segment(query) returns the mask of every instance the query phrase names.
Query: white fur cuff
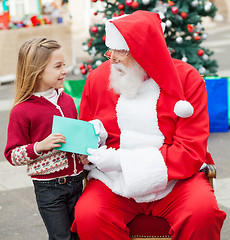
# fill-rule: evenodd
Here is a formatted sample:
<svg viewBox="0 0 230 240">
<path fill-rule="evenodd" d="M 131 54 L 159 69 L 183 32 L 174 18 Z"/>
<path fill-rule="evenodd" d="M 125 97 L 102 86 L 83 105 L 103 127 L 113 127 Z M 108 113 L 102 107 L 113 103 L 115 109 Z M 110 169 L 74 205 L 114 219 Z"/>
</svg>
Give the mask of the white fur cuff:
<svg viewBox="0 0 230 240">
<path fill-rule="evenodd" d="M 166 188 L 168 179 L 167 170 L 163 157 L 161 153 L 158 149 L 153 147 L 148 147 L 150 148 L 145 148 L 133 150 L 128 150 L 120 149 L 121 167 L 122 168 L 124 185 L 126 189 L 126 195 L 134 198 L 140 196 L 156 193 Z"/>
</svg>

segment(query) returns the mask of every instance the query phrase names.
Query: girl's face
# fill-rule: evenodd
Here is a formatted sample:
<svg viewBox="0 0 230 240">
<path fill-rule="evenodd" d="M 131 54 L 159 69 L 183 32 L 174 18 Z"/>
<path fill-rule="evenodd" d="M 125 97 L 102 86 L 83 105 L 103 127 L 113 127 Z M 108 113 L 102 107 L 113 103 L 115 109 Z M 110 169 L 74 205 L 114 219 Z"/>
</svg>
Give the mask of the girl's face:
<svg viewBox="0 0 230 240">
<path fill-rule="evenodd" d="M 52 52 L 50 61 L 48 63 L 44 71 L 41 73 L 39 82 L 39 86 L 37 90 L 39 92 L 45 91 L 51 88 L 57 88 L 55 89 L 62 88 L 63 86 L 63 84 L 66 73 L 65 65 L 65 61 L 63 52 L 61 49 L 57 49 Z"/>
</svg>

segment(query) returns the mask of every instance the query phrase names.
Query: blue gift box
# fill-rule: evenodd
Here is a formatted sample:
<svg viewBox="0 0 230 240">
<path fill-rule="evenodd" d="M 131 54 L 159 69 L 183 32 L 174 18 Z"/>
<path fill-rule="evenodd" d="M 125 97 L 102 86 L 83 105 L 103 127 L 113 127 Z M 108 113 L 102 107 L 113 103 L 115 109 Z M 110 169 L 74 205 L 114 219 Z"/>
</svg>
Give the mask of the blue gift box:
<svg viewBox="0 0 230 240">
<path fill-rule="evenodd" d="M 208 97 L 208 110 L 209 114 L 210 132 L 225 132 L 229 131 L 228 114 L 228 78 L 226 77 L 217 77 L 213 76 L 215 77 L 206 77 L 204 78 L 206 86 Z"/>
</svg>

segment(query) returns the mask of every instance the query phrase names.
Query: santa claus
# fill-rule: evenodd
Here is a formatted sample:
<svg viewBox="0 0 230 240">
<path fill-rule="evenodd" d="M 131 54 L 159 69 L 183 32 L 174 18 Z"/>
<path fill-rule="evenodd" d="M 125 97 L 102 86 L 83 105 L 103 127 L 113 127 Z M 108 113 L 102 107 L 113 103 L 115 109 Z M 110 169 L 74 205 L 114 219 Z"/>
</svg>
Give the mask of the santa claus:
<svg viewBox="0 0 230 240">
<path fill-rule="evenodd" d="M 198 71 L 188 64 L 176 59 L 172 59 L 166 45 L 163 32 L 164 26 L 158 14 L 145 11 L 137 11 L 131 14 L 109 20 L 106 24 L 106 44 L 109 49 L 105 55 L 109 59 L 90 74 L 86 82 L 82 97 L 79 115 L 80 119 L 88 121 L 98 119 L 102 122 L 108 134 L 105 145 L 96 149 L 88 149 L 89 157 L 83 161 L 86 169 L 90 170 L 88 176 L 90 180 L 82 196 L 76 206 L 76 219 L 72 227 L 72 231 L 77 230 L 81 239 L 115 239 L 122 240 L 129 239 L 129 230 L 126 225 L 138 214 L 150 214 L 163 217 L 168 221 L 171 227 L 170 232 L 172 239 L 219 239 L 222 225 L 225 218 L 225 213 L 219 210 L 212 190 L 204 174 L 199 171 L 205 163 L 214 163 L 207 149 L 207 143 L 209 132 L 207 101 L 207 95 L 204 82 Z"/>
</svg>

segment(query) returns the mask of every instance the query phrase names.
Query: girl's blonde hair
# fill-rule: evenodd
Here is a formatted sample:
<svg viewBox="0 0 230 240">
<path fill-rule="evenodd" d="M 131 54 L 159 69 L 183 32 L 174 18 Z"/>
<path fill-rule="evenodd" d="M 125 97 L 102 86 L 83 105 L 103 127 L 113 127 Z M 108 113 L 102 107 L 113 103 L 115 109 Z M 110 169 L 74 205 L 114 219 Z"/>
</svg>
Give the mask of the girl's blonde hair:
<svg viewBox="0 0 230 240">
<path fill-rule="evenodd" d="M 49 62 L 51 57 L 52 52 L 56 50 L 61 48 L 60 44 L 55 40 L 48 39 L 44 37 L 37 37 L 39 38 L 32 39 L 25 42 L 21 47 L 18 54 L 17 70 L 16 75 L 16 93 L 13 107 L 22 102 L 27 100 L 36 90 L 38 86 L 39 77 L 41 73 L 42 73 Z"/>
</svg>

